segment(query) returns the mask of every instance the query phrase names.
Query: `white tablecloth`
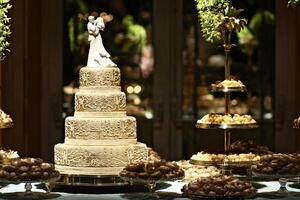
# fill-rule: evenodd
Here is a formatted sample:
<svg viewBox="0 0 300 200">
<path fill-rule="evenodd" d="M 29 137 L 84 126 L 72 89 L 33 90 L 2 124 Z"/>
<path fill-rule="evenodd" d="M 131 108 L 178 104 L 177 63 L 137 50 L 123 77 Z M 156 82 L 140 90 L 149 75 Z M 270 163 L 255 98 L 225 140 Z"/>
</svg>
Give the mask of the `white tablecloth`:
<svg viewBox="0 0 300 200">
<path fill-rule="evenodd" d="M 37 189 L 34 184 L 32 189 L 34 196 L 24 196 L 23 191 L 24 193 L 24 184 L 20 184 L 18 185 L 8 185 L 0 190 L 2 200 L 3 199 L 50 199 L 61 200 L 65 199 L 74 200 L 108 200 L 112 199 L 119 200 L 124 200 L 129 199 L 133 200 L 144 199 L 144 200 L 151 199 L 157 199 L 157 196 L 155 194 L 147 193 L 137 193 L 115 194 L 74 194 L 76 193 L 55 192 L 48 194 L 42 189 Z M 157 191 L 158 194 L 165 194 L 160 198 L 165 199 L 177 199 L 175 200 L 187 199 L 180 197 L 182 185 L 183 187 L 184 183 L 180 182 L 167 182 L 171 186 L 165 189 Z M 280 187 L 280 183 L 273 181 L 275 182 L 257 182 L 266 186 L 258 190 L 258 197 L 254 198 L 257 200 L 268 199 L 268 197 L 260 196 L 260 194 L 265 193 L 276 192 Z M 289 195 L 285 197 L 277 198 L 275 199 L 300 199 L 300 189 L 292 188 L 288 186 L 290 183 L 287 184 L 287 189 L 292 192 L 299 192 L 299 196 L 295 196 Z M 174 195 L 168 196 L 169 193 Z M 76 189 L 74 187 L 74 192 Z M 101 188 L 98 189 L 101 190 Z"/>
</svg>

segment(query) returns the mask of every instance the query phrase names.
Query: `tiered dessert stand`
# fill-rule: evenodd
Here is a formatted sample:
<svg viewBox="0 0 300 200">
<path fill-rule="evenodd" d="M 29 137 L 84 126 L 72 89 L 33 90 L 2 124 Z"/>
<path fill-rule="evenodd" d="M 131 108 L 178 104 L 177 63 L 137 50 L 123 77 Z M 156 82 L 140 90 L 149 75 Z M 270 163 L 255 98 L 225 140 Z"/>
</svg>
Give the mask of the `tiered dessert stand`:
<svg viewBox="0 0 300 200">
<path fill-rule="evenodd" d="M 224 123 L 218 124 L 201 123 L 201 121 L 197 121 L 196 128 L 203 129 L 222 129 L 224 134 L 224 149 L 226 153 L 230 150 L 231 138 L 231 134 L 230 130 L 233 129 L 251 129 L 256 128 L 258 127 L 257 123 L 234 124 L 231 123 L 229 124 Z M 237 87 L 218 87 L 217 85 L 213 84 L 211 90 L 213 92 L 223 92 L 225 96 L 225 111 L 224 115 L 227 114 L 231 114 L 230 111 L 230 100 L 231 102 L 230 93 L 233 92 L 246 92 L 247 90 L 245 86 Z M 225 79 L 230 81 L 231 77 L 229 59 L 229 53 L 231 49 L 232 45 L 230 42 L 230 35 L 227 40 L 224 41 L 224 45 L 223 45 L 225 53 L 226 58 L 225 65 Z M 225 166 L 232 165 L 229 163 L 225 163 L 225 162 L 221 164 Z M 243 163 L 243 165 L 247 164 L 248 163 Z M 249 165 L 251 165 L 250 162 Z"/>
</svg>

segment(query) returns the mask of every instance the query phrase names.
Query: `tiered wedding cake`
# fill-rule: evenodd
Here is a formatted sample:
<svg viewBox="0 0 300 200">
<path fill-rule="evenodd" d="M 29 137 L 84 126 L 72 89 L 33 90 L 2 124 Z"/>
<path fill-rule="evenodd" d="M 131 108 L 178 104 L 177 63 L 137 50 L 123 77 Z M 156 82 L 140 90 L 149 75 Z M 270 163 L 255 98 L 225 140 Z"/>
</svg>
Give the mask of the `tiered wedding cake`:
<svg viewBox="0 0 300 200">
<path fill-rule="evenodd" d="M 80 70 L 80 90 L 75 96 L 75 112 L 74 117 L 67 117 L 65 124 L 65 143 L 55 145 L 55 166 L 58 171 L 63 174 L 96 175 L 118 175 L 121 170 L 129 163 L 145 160 L 148 158 L 148 151 L 146 145 L 137 142 L 136 135 L 136 119 L 126 115 L 126 98 L 125 93 L 121 92 L 120 83 L 120 71 L 110 59 L 107 52 L 107 56 L 97 58 L 90 56 L 100 49 L 97 45 L 93 46 L 92 40 L 91 42 L 88 65 Z M 96 60 L 99 66 L 94 65 L 90 67 Z M 92 39 L 97 40 L 100 33 Z M 101 39 L 102 50 L 104 49 Z"/>
</svg>

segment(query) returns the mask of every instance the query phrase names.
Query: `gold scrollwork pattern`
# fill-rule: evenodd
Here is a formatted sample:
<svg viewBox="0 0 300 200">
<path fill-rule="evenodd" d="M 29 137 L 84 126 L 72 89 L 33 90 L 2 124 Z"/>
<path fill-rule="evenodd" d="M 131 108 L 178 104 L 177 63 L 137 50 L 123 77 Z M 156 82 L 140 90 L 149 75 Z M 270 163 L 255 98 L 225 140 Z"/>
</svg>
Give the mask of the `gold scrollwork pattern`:
<svg viewBox="0 0 300 200">
<path fill-rule="evenodd" d="M 124 139 L 136 139 L 136 120 L 134 117 L 112 118 L 93 118 L 91 119 L 87 118 L 83 118 L 67 117 L 65 125 L 65 134 L 66 138 L 72 139 L 93 140 L 101 140 Z"/>
<path fill-rule="evenodd" d="M 119 68 L 116 67 L 112 68 L 93 68 L 85 67 L 80 70 L 80 86 L 119 86 L 120 84 L 120 72 Z"/>
<path fill-rule="evenodd" d="M 121 146 L 96 146 L 92 147 L 84 146 L 81 147 L 62 144 L 57 144 L 55 147 L 55 162 L 57 165 L 77 167 L 121 167 L 125 166 L 130 163 L 136 162 L 143 161 L 147 160 L 148 156 L 148 151 L 146 145 L 139 143 L 135 145 Z"/>
<path fill-rule="evenodd" d="M 126 111 L 126 97 L 124 93 L 123 92 L 113 93 L 100 94 L 94 95 L 85 94 L 78 92 L 75 96 L 75 111 L 90 112 L 115 112 Z"/>
</svg>

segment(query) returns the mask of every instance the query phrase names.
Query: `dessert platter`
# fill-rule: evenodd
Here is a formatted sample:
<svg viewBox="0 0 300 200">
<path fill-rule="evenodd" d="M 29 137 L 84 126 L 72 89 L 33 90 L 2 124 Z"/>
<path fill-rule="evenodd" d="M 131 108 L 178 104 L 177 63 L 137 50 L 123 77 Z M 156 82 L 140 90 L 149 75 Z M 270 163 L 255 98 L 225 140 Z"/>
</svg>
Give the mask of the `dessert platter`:
<svg viewBox="0 0 300 200">
<path fill-rule="evenodd" d="M 230 166 L 234 167 L 241 167 L 246 166 L 244 167 L 250 166 L 256 163 L 260 160 L 260 156 L 252 153 L 231 154 L 213 154 L 201 152 L 199 152 L 191 157 L 190 162 L 191 164 L 208 166 L 213 165 L 222 167 L 226 167 Z"/>
<path fill-rule="evenodd" d="M 258 145 L 251 140 L 245 140 L 239 141 L 240 140 L 233 142 L 230 147 L 230 153 L 238 153 L 236 154 L 243 153 L 251 153 L 259 155 L 273 154 L 273 153 L 268 147 L 264 146 Z"/>
<path fill-rule="evenodd" d="M 161 183 L 161 182 L 181 180 L 184 178 L 185 174 L 184 170 L 175 162 L 167 162 L 167 161 L 163 159 L 161 160 L 150 161 L 144 162 L 140 162 L 127 165 L 121 172 L 120 174 L 121 178 L 130 184 L 142 184 L 146 186 L 149 190 L 149 191 L 154 192 L 157 183 Z"/>
<path fill-rule="evenodd" d="M 260 161 L 256 164 L 251 166 L 251 169 L 253 173 L 254 177 L 273 178 L 293 177 L 298 176 L 300 175 L 300 154 L 286 154 L 278 153 L 274 154 L 262 155 Z"/>
<path fill-rule="evenodd" d="M 245 85 L 239 80 L 235 80 L 231 78 L 230 79 L 222 81 L 217 81 L 216 83 L 212 84 L 211 85 L 211 90 L 214 92 L 246 92 L 247 90 Z"/>
<path fill-rule="evenodd" d="M 110 21 L 112 17 L 106 18 L 107 14 L 102 14 L 100 17 L 88 16 L 88 30 L 90 34 L 89 39 L 91 39 L 88 61 L 86 67 L 81 68 L 79 81 L 80 85 L 79 90 L 75 95 L 75 111 L 74 116 L 65 118 L 65 140 L 63 144 L 58 144 L 54 146 L 55 158 L 55 168 L 60 172 L 62 177 L 58 184 L 72 184 L 72 179 L 80 180 L 75 184 L 80 186 L 80 181 L 86 181 L 81 184 L 84 185 L 95 182 L 97 186 L 110 185 L 114 184 L 118 185 L 121 183 L 115 182 L 123 168 L 132 163 L 147 161 L 148 157 L 148 150 L 145 144 L 137 142 L 136 123 L 136 118 L 126 115 L 126 97 L 125 93 L 121 91 L 120 82 L 121 78 L 120 69 L 110 60 L 110 55 L 105 49 L 102 42 L 99 29 L 101 23 L 101 30 L 103 31 L 106 22 Z M 106 182 L 111 178 L 111 182 Z M 101 179 L 104 180 L 102 185 Z M 101 40 L 97 42 L 93 40 Z"/>
<path fill-rule="evenodd" d="M 0 129 L 9 128 L 11 128 L 13 125 L 13 121 L 10 116 L 6 114 L 3 110 L 0 109 Z"/>
<path fill-rule="evenodd" d="M 31 193 L 32 183 L 45 183 L 49 192 L 50 192 L 55 181 L 59 179 L 60 175 L 58 171 L 54 169 L 54 165 L 49 163 L 43 162 L 43 160 L 39 158 L 20 158 L 17 152 L 10 150 L 6 151 L 4 150 L 0 150 L 0 159 L 1 157 L 0 166 L 0 183 L 5 184 L 16 184 L 25 183 L 25 189 L 27 194 Z"/>
<path fill-rule="evenodd" d="M 300 153 L 289 154 L 276 153 L 261 156 L 261 160 L 256 164 L 251 167 L 252 175 L 252 179 L 256 181 L 279 181 L 280 187 L 276 193 L 273 193 L 273 195 L 290 195 L 288 189 L 286 188 L 287 182 L 292 182 L 299 183 L 300 171 Z"/>
<path fill-rule="evenodd" d="M 221 170 L 219 168 L 212 166 L 204 166 L 191 164 L 190 161 L 185 160 L 181 160 L 176 162 L 183 170 L 185 174 L 183 181 L 185 182 L 189 182 L 197 180 L 199 178 L 206 177 L 210 177 L 217 176 L 221 174 Z"/>
<path fill-rule="evenodd" d="M 243 129 L 256 128 L 258 127 L 256 122 L 250 115 L 228 114 L 207 114 L 199 120 L 197 122 L 196 126 L 197 128 L 208 129 Z"/>
<path fill-rule="evenodd" d="M 253 187 L 251 183 L 240 180 L 232 176 L 222 175 L 213 177 L 199 178 L 198 180 L 191 182 L 187 184 L 182 188 L 183 196 L 193 199 L 241 199 L 253 197 L 256 195 L 257 190 Z"/>
</svg>

